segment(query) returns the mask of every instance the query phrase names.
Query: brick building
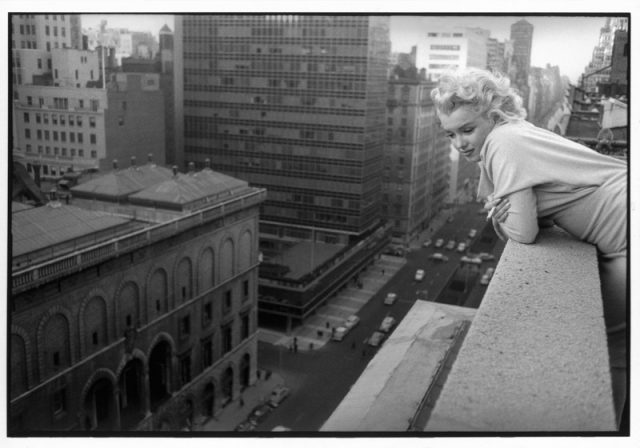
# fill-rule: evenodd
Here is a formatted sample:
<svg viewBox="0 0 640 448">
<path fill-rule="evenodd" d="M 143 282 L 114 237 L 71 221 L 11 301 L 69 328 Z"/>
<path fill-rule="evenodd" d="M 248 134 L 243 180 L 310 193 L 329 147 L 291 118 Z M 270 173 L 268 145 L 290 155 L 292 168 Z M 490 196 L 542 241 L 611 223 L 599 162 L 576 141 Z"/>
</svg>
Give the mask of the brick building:
<svg viewBox="0 0 640 448">
<path fill-rule="evenodd" d="M 10 299 L 10 340 L 9 435 L 31 434 L 37 431 L 105 431 L 181 429 L 214 415 L 256 381 L 257 345 L 258 210 L 266 191 L 250 187 L 247 183 L 206 169 L 185 174 L 149 164 L 124 168 L 86 181 L 73 188 L 71 203 L 50 202 L 43 207 L 15 207 L 12 216 L 12 293 Z"/>
</svg>

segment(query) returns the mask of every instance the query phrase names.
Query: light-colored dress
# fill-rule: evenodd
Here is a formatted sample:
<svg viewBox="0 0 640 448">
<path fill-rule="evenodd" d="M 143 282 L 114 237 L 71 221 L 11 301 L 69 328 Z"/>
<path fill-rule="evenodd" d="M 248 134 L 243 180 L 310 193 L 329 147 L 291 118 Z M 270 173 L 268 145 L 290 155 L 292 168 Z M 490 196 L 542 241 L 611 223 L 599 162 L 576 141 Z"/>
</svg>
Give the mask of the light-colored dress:
<svg viewBox="0 0 640 448">
<path fill-rule="evenodd" d="M 547 218 L 577 238 L 596 245 L 600 256 L 611 258 L 626 256 L 627 242 L 627 165 L 624 161 L 598 153 L 582 145 L 522 120 L 497 125 L 488 135 L 481 150 L 480 157 L 481 176 L 478 191 L 478 197 L 509 198 L 511 205 L 508 216 L 502 227 L 509 238 L 522 242 L 533 242 L 538 231 L 538 218 Z"/>
</svg>

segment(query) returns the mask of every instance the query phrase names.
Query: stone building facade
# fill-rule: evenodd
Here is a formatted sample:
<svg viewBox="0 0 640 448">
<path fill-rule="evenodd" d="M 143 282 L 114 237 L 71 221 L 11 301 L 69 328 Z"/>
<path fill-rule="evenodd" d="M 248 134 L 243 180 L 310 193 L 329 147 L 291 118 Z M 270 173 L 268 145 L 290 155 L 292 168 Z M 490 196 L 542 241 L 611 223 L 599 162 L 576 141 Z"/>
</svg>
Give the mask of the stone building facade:
<svg viewBox="0 0 640 448">
<path fill-rule="evenodd" d="M 72 204 L 56 204 L 23 210 L 13 215 L 12 223 L 19 241 L 14 239 L 13 293 L 11 299 L 10 340 L 10 407 L 9 434 L 39 431 L 85 431 L 178 430 L 214 415 L 256 381 L 257 343 L 258 210 L 266 192 L 206 169 L 199 173 L 179 174 L 160 182 L 157 176 L 151 186 L 129 194 L 129 200 L 119 199 L 119 215 L 89 207 L 101 204 L 77 191 Z M 174 193 L 197 183 L 201 189 L 189 199 L 192 204 L 207 204 L 188 211 L 184 203 L 181 210 L 170 210 L 168 203 L 156 221 L 133 219 L 133 215 L 153 216 L 149 206 L 145 213 L 142 198 L 155 196 L 156 206 L 163 205 L 156 195 L 159 188 Z M 33 223 L 47 227 L 47 244 L 37 247 L 28 230 Z M 126 218 L 127 206 L 133 214 Z"/>
</svg>

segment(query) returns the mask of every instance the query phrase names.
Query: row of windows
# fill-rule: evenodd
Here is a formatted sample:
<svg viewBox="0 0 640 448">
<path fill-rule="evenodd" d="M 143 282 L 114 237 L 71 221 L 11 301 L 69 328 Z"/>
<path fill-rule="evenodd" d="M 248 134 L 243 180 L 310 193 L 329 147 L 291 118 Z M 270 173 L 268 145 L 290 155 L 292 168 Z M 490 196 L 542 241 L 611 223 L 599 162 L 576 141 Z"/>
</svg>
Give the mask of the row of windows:
<svg viewBox="0 0 640 448">
<path fill-rule="evenodd" d="M 38 145 L 37 148 L 37 154 L 52 155 L 57 156 L 59 155 L 65 157 L 67 156 L 72 157 L 78 156 L 79 157 L 84 157 L 84 149 L 69 148 L 63 147 L 52 147 L 48 146 Z M 33 146 L 30 144 L 25 144 L 26 154 L 34 154 Z M 90 150 L 90 158 L 97 159 L 97 150 Z"/>
<path fill-rule="evenodd" d="M 52 141 L 56 142 L 59 141 L 63 143 L 67 142 L 67 134 L 69 143 L 76 143 L 84 144 L 84 135 L 82 132 L 78 132 L 56 131 L 58 130 L 51 131 L 47 129 L 43 130 L 38 128 L 36 131 L 36 139 L 40 141 Z M 27 128 L 23 130 L 25 139 L 31 140 L 32 136 L 31 129 Z M 89 136 L 89 144 L 97 144 L 97 135 L 92 133 Z"/>
<path fill-rule="evenodd" d="M 51 118 L 51 124 L 56 125 L 66 125 L 68 121 L 69 126 L 74 126 L 83 127 L 83 115 L 62 114 L 50 113 L 32 112 L 24 112 L 23 117 L 24 123 L 31 123 L 31 115 L 33 114 L 36 124 L 49 124 L 50 122 L 49 118 Z M 69 107 L 66 103 L 66 99 L 63 99 L 64 103 L 58 104 L 57 103 L 58 98 L 53 100 L 56 101 L 55 109 L 65 109 Z M 91 115 L 88 119 L 89 128 L 96 128 L 96 117 Z"/>
<path fill-rule="evenodd" d="M 239 117 L 239 110 L 261 111 L 262 116 L 266 117 L 268 112 L 288 112 L 293 113 L 339 115 L 354 117 L 361 117 L 365 115 L 365 111 L 362 109 L 347 108 L 313 107 L 282 105 L 282 96 L 268 95 L 264 106 L 257 104 L 231 103 L 225 103 L 212 101 L 196 100 L 185 100 L 183 104 L 187 107 L 201 107 L 209 109 L 218 109 L 229 110 L 230 116 Z M 329 99 L 334 101 L 335 107 L 335 99 Z"/>
<path fill-rule="evenodd" d="M 51 107 L 55 109 L 59 109 L 66 110 L 70 108 L 70 103 L 68 98 L 53 98 L 53 104 L 49 103 L 45 105 L 45 99 L 42 97 L 38 97 L 38 107 Z M 100 101 L 97 99 L 90 99 L 88 103 L 89 109 L 93 111 L 97 111 L 100 106 Z M 78 109 L 84 109 L 86 104 L 84 99 L 80 98 L 81 99 L 77 99 L 76 106 L 74 106 Z M 26 98 L 28 106 L 35 106 L 34 98 L 28 94 Z M 126 102 L 123 102 L 122 107 L 123 110 L 126 110 Z M 13 99 L 18 99 L 17 94 Z"/>
</svg>

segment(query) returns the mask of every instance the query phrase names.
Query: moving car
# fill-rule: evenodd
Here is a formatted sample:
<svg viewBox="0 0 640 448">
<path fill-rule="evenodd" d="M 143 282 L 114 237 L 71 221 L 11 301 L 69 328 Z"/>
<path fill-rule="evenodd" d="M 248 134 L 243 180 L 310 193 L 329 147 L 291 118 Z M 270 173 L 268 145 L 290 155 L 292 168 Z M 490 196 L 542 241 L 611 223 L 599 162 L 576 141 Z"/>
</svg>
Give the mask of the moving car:
<svg viewBox="0 0 640 448">
<path fill-rule="evenodd" d="M 357 315 L 350 315 L 345 321 L 343 325 L 349 330 L 354 327 L 359 323 L 360 319 Z"/>
<path fill-rule="evenodd" d="M 384 300 L 384 304 L 387 305 L 393 305 L 397 299 L 397 294 L 392 292 L 389 292 L 386 296 Z"/>
<path fill-rule="evenodd" d="M 491 254 L 487 253 L 480 253 L 479 255 L 478 253 L 478 258 L 479 258 L 484 261 L 491 261 L 495 260 L 495 256 Z"/>
<path fill-rule="evenodd" d="M 275 427 L 270 431 L 275 432 L 281 432 L 292 431 L 290 430 L 292 429 L 285 426 L 279 425 Z"/>
<path fill-rule="evenodd" d="M 383 332 L 379 331 L 375 331 L 368 340 L 367 342 L 369 346 L 377 347 L 381 345 L 384 340 L 386 335 Z"/>
<path fill-rule="evenodd" d="M 265 403 L 257 406 L 253 409 L 250 415 L 249 419 L 249 423 L 256 427 L 258 423 L 263 421 L 268 415 L 271 412 L 272 408 L 270 405 Z"/>
<path fill-rule="evenodd" d="M 470 229 L 468 235 L 469 238 L 474 238 L 477 234 L 477 230 L 475 229 Z"/>
<path fill-rule="evenodd" d="M 449 258 L 441 253 L 434 253 L 428 257 L 431 259 L 437 261 L 447 262 Z"/>
<path fill-rule="evenodd" d="M 466 249 L 466 244 L 464 242 L 460 242 L 457 247 L 457 251 L 461 253 L 464 253 Z"/>
<path fill-rule="evenodd" d="M 456 244 L 454 240 L 449 240 L 446 246 L 447 251 L 448 250 L 452 250 L 454 249 Z"/>
<path fill-rule="evenodd" d="M 333 333 L 332 340 L 338 341 L 342 341 L 349 331 L 349 329 L 343 326 L 336 327 Z"/>
<path fill-rule="evenodd" d="M 440 239 L 437 239 L 434 246 L 437 248 L 439 248 L 443 246 L 444 244 L 444 240 L 442 238 L 438 238 Z"/>
<path fill-rule="evenodd" d="M 487 275 L 491 278 L 493 275 L 495 271 L 495 268 L 491 267 L 488 267 L 485 273 Z"/>
<path fill-rule="evenodd" d="M 484 286 L 488 285 L 490 280 L 490 277 L 486 274 L 485 274 L 481 277 L 480 282 L 480 284 Z"/>
<path fill-rule="evenodd" d="M 462 256 L 460 260 L 462 261 L 460 262 L 474 264 L 478 265 L 482 264 L 482 260 L 478 257 L 473 258 L 466 256 Z"/>
<path fill-rule="evenodd" d="M 425 248 L 427 248 L 431 246 L 432 242 L 432 240 L 430 239 L 428 239 L 424 242 L 423 242 L 422 246 Z"/>
<path fill-rule="evenodd" d="M 290 390 L 289 388 L 283 385 L 278 385 L 272 392 L 269 399 L 269 405 L 274 408 L 278 406 L 289 394 Z"/>
<path fill-rule="evenodd" d="M 414 277 L 416 281 L 421 281 L 424 279 L 425 271 L 422 269 L 418 269 L 415 274 L 415 277 Z"/>
<path fill-rule="evenodd" d="M 386 316 L 383 320 L 379 328 L 379 331 L 381 331 L 385 333 L 389 333 L 394 326 L 396 322 L 395 318 L 391 316 Z"/>
</svg>

